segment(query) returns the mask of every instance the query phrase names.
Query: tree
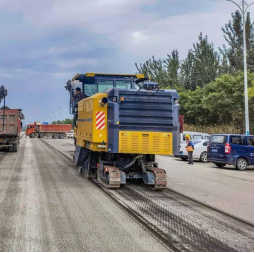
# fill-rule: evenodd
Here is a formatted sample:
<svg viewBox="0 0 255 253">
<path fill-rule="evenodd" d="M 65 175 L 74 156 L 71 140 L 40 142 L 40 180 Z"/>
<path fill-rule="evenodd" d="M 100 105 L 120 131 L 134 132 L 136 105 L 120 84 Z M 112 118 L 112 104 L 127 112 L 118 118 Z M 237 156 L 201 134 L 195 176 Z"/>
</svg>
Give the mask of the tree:
<svg viewBox="0 0 255 253">
<path fill-rule="evenodd" d="M 203 91 L 204 90 L 197 86 L 196 90 L 192 91 L 191 90 L 179 92 L 180 100 L 179 98 L 180 108 L 179 114 L 181 114 L 185 116 L 185 123 L 190 124 L 196 125 L 197 124 L 202 124 L 206 125 L 208 123 L 208 119 L 204 116 L 208 115 L 208 110 L 203 108 L 201 105 L 202 103 L 203 95 Z"/>
<path fill-rule="evenodd" d="M 166 59 L 164 60 L 163 60 L 165 68 L 166 68 L 167 76 L 167 82 L 170 86 L 171 88 L 177 86 L 179 83 L 179 68 L 180 64 L 179 55 L 178 51 L 176 49 L 172 51 L 171 55 L 168 54 Z"/>
<path fill-rule="evenodd" d="M 68 119 L 68 118 L 64 120 L 60 120 L 54 121 L 50 124 L 73 124 L 73 119 Z"/>
<path fill-rule="evenodd" d="M 167 76 L 163 60 L 160 59 L 158 60 L 157 61 L 153 55 L 152 58 L 148 60 L 147 61 L 139 66 L 138 65 L 137 63 L 135 64 L 138 71 L 140 73 L 144 74 L 145 76 L 150 78 L 151 80 L 156 82 L 159 83 L 160 87 L 167 87 Z"/>
<path fill-rule="evenodd" d="M 170 56 L 169 54 L 166 59 L 158 59 L 157 61 L 153 55 L 152 58 L 148 60 L 144 63 L 139 65 L 139 67 L 137 63 L 135 64 L 138 71 L 138 72 L 143 74 L 159 84 L 161 88 L 173 88 L 179 85 L 179 78 L 178 74 L 180 61 L 179 60 L 179 54 L 177 50 L 173 50 Z"/>
<path fill-rule="evenodd" d="M 185 115 L 185 121 L 187 124 L 210 125 L 218 124 L 216 125 L 228 124 L 234 126 L 241 131 L 244 131 L 244 97 L 243 76 L 243 72 L 239 71 L 233 75 L 229 74 L 223 75 L 202 88 L 198 87 L 194 91 L 180 92 L 180 113 Z M 254 109 L 254 84 L 253 73 L 248 73 L 249 100 L 249 104 L 251 128 L 251 132 L 254 131 L 253 121 L 254 117 L 253 113 Z"/>
<path fill-rule="evenodd" d="M 195 90 L 196 86 L 196 83 L 194 79 L 193 80 L 194 74 L 193 76 L 194 70 L 194 56 L 192 50 L 189 50 L 187 57 L 182 63 L 181 66 L 180 77 L 180 81 L 183 87 L 187 90 Z"/>
<path fill-rule="evenodd" d="M 182 85 L 187 89 L 195 90 L 197 86 L 202 87 L 214 80 L 219 74 L 219 57 L 218 53 L 214 49 L 214 45 L 208 42 L 208 36 L 203 37 L 202 33 L 200 33 L 198 38 L 198 42 L 193 44 L 193 50 L 189 50 L 187 58 L 183 62 L 181 68 L 181 75 Z"/>
<path fill-rule="evenodd" d="M 224 37 L 228 45 L 228 47 L 224 44 L 222 50 L 220 47 L 219 49 L 223 56 L 227 58 L 230 66 L 230 72 L 234 73 L 234 72 L 239 70 L 243 70 L 243 25 L 242 16 L 241 12 L 237 10 L 236 12 L 231 14 L 232 18 L 222 29 L 223 33 L 224 33 Z M 247 57 L 247 64 L 249 71 L 254 72 L 254 26 L 251 22 L 250 13 L 247 13 L 245 26 L 246 32 Z"/>
</svg>

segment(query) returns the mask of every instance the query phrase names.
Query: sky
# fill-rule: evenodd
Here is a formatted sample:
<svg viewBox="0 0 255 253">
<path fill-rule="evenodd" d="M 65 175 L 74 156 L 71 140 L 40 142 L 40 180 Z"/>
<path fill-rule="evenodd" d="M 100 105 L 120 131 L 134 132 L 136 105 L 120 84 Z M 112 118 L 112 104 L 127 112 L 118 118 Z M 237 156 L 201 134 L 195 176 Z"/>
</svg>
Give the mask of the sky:
<svg viewBox="0 0 255 253">
<path fill-rule="evenodd" d="M 94 72 L 113 73 L 136 73 L 135 63 L 143 63 L 152 56 L 156 58 L 164 58 L 176 48 L 179 52 L 180 58 L 184 59 L 192 45 L 197 39 L 200 32 L 209 37 L 209 41 L 214 43 L 216 49 L 225 43 L 221 29 L 231 18 L 231 12 L 235 11 L 237 7 L 233 4 L 224 0 L 71 0 L 0 0 L 0 85 L 4 85 L 8 90 L 6 105 L 12 108 L 22 108 L 26 118 L 25 124 L 31 123 L 35 121 L 51 121 L 55 119 L 71 118 L 69 111 L 69 98 L 68 93 L 64 88 L 66 82 L 78 73 Z M 253 6 L 250 10 L 253 18 Z"/>
</svg>

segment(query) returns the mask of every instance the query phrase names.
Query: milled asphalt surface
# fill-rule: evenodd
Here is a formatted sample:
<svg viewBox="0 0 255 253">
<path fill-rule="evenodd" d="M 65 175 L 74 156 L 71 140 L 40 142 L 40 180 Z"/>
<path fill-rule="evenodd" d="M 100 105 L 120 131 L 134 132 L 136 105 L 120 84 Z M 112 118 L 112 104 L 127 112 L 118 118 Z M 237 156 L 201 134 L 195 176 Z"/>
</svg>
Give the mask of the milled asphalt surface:
<svg viewBox="0 0 255 253">
<path fill-rule="evenodd" d="M 8 153 L 0 152 L 0 251 L 168 251 L 165 247 L 133 219 L 110 198 L 91 182 L 80 176 L 72 167 L 72 163 L 68 164 L 61 156 L 54 152 L 37 139 L 33 139 L 22 137 L 19 153 Z"/>
<path fill-rule="evenodd" d="M 187 162 L 177 158 L 165 156 L 157 156 L 157 161 L 160 167 L 165 169 L 167 173 L 168 183 L 167 187 L 172 190 L 203 203 L 204 203 L 219 210 L 251 223 L 254 223 L 254 167 L 250 167 L 245 171 L 238 171 L 232 166 L 226 166 L 226 168 L 221 169 L 215 166 L 211 163 L 207 163 L 195 162 L 193 166 L 188 165 Z M 72 139 L 57 140 L 49 138 L 43 140 L 52 145 L 65 154 L 71 157 L 73 153 L 74 147 Z"/>
</svg>

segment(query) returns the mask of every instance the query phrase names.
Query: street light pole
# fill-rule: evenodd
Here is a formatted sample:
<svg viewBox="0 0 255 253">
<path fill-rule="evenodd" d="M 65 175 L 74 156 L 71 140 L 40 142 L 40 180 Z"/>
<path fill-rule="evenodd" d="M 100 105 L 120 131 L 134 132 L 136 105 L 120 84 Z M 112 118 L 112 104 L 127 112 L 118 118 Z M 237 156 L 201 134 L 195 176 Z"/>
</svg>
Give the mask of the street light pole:
<svg viewBox="0 0 255 253">
<path fill-rule="evenodd" d="M 248 89 L 247 72 L 247 68 L 246 51 L 246 32 L 245 27 L 246 29 L 245 22 L 246 20 L 245 15 L 247 11 L 247 10 L 254 2 L 250 3 L 252 4 L 247 4 L 245 0 L 242 0 L 242 7 L 233 0 L 226 0 L 233 3 L 240 9 L 243 17 L 243 47 L 244 65 L 244 86 L 245 104 L 245 131 L 246 135 L 249 135 L 249 118 L 248 99 Z"/>
</svg>

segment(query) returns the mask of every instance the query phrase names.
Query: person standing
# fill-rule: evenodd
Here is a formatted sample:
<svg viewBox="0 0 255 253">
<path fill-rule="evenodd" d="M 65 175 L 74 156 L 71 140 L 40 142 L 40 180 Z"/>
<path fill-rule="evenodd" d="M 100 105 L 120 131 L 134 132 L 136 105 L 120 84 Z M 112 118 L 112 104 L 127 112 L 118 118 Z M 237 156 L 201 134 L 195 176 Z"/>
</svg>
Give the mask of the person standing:
<svg viewBox="0 0 255 253">
<path fill-rule="evenodd" d="M 193 165 L 193 156 L 194 146 L 191 140 L 190 139 L 190 135 L 187 134 L 185 137 L 186 143 L 186 147 L 185 147 L 188 153 L 188 160 L 189 160 L 188 164 Z"/>
</svg>

